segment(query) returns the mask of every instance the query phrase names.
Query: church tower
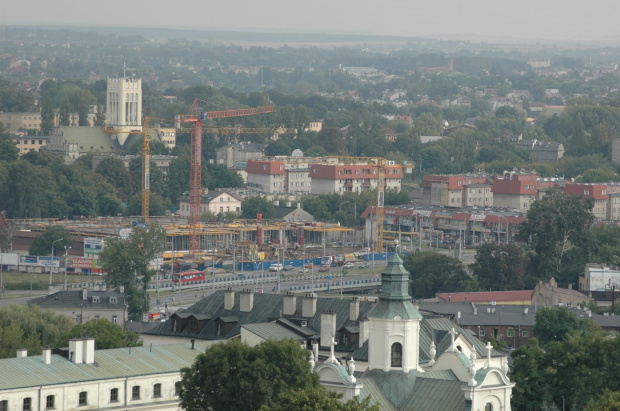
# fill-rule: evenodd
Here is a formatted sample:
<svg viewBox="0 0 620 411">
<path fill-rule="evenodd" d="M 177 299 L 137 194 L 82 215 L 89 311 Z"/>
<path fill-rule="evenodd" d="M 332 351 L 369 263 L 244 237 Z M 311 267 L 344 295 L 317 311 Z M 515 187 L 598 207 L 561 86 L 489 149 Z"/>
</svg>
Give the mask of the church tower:
<svg viewBox="0 0 620 411">
<path fill-rule="evenodd" d="M 386 371 L 395 370 L 406 372 L 413 370 L 423 371 L 419 365 L 419 333 L 422 316 L 414 306 L 408 290 L 409 280 L 409 273 L 404 269 L 403 262 L 399 255 L 395 253 L 388 263 L 386 269 L 381 273 L 382 285 L 382 291 L 379 297 L 379 301 L 368 314 L 370 329 L 368 353 L 368 370 L 379 369 Z"/>
<path fill-rule="evenodd" d="M 142 100 L 141 79 L 124 78 L 108 78 L 107 85 L 106 122 L 106 127 L 118 141 L 122 147 L 130 133 L 142 133 Z"/>
</svg>

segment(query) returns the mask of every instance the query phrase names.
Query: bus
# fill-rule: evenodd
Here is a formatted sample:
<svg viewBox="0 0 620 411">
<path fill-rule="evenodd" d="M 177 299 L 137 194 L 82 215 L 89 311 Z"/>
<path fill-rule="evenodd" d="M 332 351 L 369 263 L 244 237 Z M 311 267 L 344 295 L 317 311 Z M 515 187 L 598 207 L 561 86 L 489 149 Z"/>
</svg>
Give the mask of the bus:
<svg viewBox="0 0 620 411">
<path fill-rule="evenodd" d="M 189 283 L 194 282 L 201 281 L 205 280 L 205 271 L 188 271 L 181 273 L 177 274 L 173 274 L 172 279 L 172 283 Z"/>
</svg>

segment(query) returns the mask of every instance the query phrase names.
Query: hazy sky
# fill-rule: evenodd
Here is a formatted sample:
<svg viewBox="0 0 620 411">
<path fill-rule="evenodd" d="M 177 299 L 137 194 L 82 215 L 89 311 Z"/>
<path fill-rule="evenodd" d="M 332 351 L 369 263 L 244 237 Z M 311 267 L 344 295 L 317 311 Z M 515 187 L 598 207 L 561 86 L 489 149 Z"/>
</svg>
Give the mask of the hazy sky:
<svg viewBox="0 0 620 411">
<path fill-rule="evenodd" d="M 90 25 L 108 25 L 245 30 L 378 34 L 412 36 L 440 36 L 444 38 L 483 38 L 490 41 L 506 38 L 548 40 L 620 40 L 620 25 L 617 21 L 620 10 L 620 0 L 511 0 L 305 0 L 202 0 L 148 0 L 9 0 L 1 7 L 0 24 L 29 24 L 34 23 Z"/>
</svg>

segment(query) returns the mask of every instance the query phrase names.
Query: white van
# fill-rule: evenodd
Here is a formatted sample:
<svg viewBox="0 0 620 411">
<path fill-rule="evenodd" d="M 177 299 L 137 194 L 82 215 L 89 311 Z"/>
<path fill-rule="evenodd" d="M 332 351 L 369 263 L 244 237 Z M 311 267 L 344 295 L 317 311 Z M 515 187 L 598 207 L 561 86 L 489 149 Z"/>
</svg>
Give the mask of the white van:
<svg viewBox="0 0 620 411">
<path fill-rule="evenodd" d="M 283 264 L 273 264 L 269 267 L 269 271 L 276 272 L 282 271 L 283 267 Z"/>
</svg>

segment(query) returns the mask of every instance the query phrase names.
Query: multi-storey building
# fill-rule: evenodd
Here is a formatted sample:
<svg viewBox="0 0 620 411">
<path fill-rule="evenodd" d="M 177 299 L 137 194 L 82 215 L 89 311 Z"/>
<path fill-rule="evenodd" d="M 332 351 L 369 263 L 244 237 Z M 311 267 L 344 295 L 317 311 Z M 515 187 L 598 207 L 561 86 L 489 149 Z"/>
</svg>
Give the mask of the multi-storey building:
<svg viewBox="0 0 620 411">
<path fill-rule="evenodd" d="M 48 144 L 49 138 L 48 136 L 15 136 L 14 140 L 20 156 L 27 153 L 32 151 L 36 151 L 40 152 L 46 148 Z"/>
<path fill-rule="evenodd" d="M 0 122 L 2 122 L 11 134 L 16 134 L 26 130 L 33 130 L 40 131 L 42 122 L 41 113 L 28 113 L 24 112 L 18 113 L 12 113 L 0 113 Z"/>
<path fill-rule="evenodd" d="M 247 176 L 247 183 L 248 187 L 264 193 L 286 193 L 288 185 L 285 180 L 286 174 L 285 165 L 285 161 L 255 160 L 249 160 L 246 168 Z"/>
<path fill-rule="evenodd" d="M 467 185 L 464 189 L 464 198 L 463 205 L 467 207 L 493 207 L 493 193 L 491 189 L 493 185 L 489 184 L 473 184 Z"/>
<path fill-rule="evenodd" d="M 378 169 L 375 165 L 365 164 L 310 164 L 311 193 L 316 194 L 342 193 L 345 192 L 361 192 L 365 190 L 377 189 Z M 391 189 L 400 190 L 403 173 L 403 168 L 399 165 L 390 165 L 385 168 L 385 187 Z"/>
<path fill-rule="evenodd" d="M 537 190 L 537 178 L 536 174 L 530 173 L 511 172 L 505 171 L 501 176 L 497 175 L 492 184 L 493 200 L 494 207 L 506 208 L 522 212 L 527 212 L 536 198 Z"/>
<path fill-rule="evenodd" d="M 608 202 L 607 184 L 596 184 L 574 183 L 566 183 L 564 187 L 564 193 L 568 195 L 581 196 L 579 197 L 593 199 L 594 202 L 592 211 L 596 219 L 600 220 L 604 220 L 608 219 L 607 201 Z"/>
<path fill-rule="evenodd" d="M 233 167 L 242 162 L 247 162 L 251 160 L 259 160 L 263 158 L 265 145 L 261 144 L 254 144 L 250 142 L 242 142 L 238 143 L 230 144 L 217 149 L 217 164 L 225 164 L 228 168 Z"/>
</svg>

